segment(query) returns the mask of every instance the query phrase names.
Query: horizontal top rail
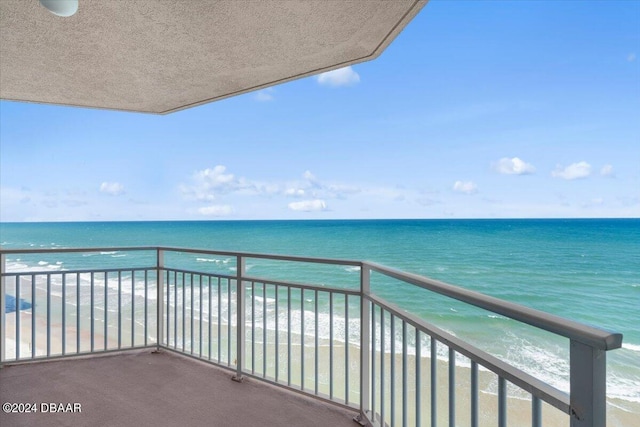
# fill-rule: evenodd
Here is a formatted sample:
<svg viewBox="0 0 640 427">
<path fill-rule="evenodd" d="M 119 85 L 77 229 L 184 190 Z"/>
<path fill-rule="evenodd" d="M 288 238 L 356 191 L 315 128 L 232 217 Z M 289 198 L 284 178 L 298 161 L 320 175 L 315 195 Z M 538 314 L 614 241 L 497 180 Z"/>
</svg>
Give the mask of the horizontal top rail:
<svg viewBox="0 0 640 427">
<path fill-rule="evenodd" d="M 0 254 L 26 254 L 49 253 L 72 253 L 95 252 L 120 251 L 150 251 L 157 250 L 157 247 L 136 246 L 134 247 L 96 247 L 76 248 L 78 247 L 70 248 L 63 247 L 57 248 L 39 248 L 7 249 L 0 246 Z"/>
<path fill-rule="evenodd" d="M 382 274 L 417 286 L 422 288 L 490 311 L 582 343 L 598 349 L 609 350 L 620 348 L 622 344 L 622 334 L 608 331 L 590 326 L 558 316 L 486 295 L 473 291 L 415 274 L 404 272 L 370 262 L 363 262 L 364 267 Z"/>
<path fill-rule="evenodd" d="M 312 263 L 325 264 L 340 265 L 355 266 L 362 267 L 362 261 L 327 258 L 290 256 L 286 255 L 268 254 L 242 252 L 222 251 L 174 247 L 157 247 L 157 249 L 167 251 L 189 253 L 217 255 L 230 256 L 234 257 L 239 256 L 246 258 L 263 259 Z"/>
<path fill-rule="evenodd" d="M 176 252 L 226 256 L 235 257 L 240 256 L 246 258 L 263 259 L 324 264 L 353 266 L 362 267 L 362 261 L 329 258 L 290 256 L 284 255 L 226 251 L 178 247 L 156 246 L 135 246 L 133 247 L 97 247 L 75 248 L 48 248 L 8 249 L 0 247 L 0 254 L 25 254 L 48 253 L 74 253 L 91 252 L 124 251 L 156 251 L 161 250 L 171 252 Z"/>
<path fill-rule="evenodd" d="M 432 336 L 449 347 L 516 385 L 522 389 L 543 400 L 565 413 L 570 413 L 569 395 L 523 371 L 474 346 L 434 325 L 429 323 L 418 317 L 401 309 L 397 306 L 374 296 L 370 296 L 366 298 L 398 318 L 405 320 L 405 321 L 420 331 Z"/>
</svg>

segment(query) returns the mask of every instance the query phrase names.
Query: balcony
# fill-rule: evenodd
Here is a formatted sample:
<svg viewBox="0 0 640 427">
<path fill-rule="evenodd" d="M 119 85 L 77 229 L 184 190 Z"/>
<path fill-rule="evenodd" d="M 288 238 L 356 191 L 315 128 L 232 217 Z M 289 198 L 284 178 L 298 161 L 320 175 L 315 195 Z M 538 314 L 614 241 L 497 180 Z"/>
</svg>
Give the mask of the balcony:
<svg viewBox="0 0 640 427">
<path fill-rule="evenodd" d="M 160 247 L 0 250 L 2 282 L 0 293 L 0 365 L 19 365 L 0 370 L 2 402 L 81 403 L 83 412 L 78 425 L 99 424 L 108 417 L 121 417 L 121 424 L 166 423 L 173 419 L 197 424 L 215 419 L 226 425 L 260 424 L 265 425 L 353 425 L 351 418 L 364 425 L 457 425 L 606 426 L 606 351 L 621 347 L 622 336 L 413 274 L 368 262 Z M 436 304 L 439 298 L 449 298 L 540 331 L 568 344 L 570 389 L 568 394 L 538 379 L 496 355 L 403 308 L 393 289 L 409 289 L 426 304 Z M 65 259 L 66 270 L 22 266 L 7 272 L 7 257 L 28 261 L 35 256 Z M 41 414 L 0 414 L 0 421 L 22 425 L 45 415 Z M 114 253 L 136 255 L 103 265 L 93 254 Z M 73 414 L 46 414 L 72 424 Z M 7 299 L 15 297 L 15 310 L 6 310 Z M 268 277 L 253 276 L 252 271 L 269 272 Z"/>
</svg>

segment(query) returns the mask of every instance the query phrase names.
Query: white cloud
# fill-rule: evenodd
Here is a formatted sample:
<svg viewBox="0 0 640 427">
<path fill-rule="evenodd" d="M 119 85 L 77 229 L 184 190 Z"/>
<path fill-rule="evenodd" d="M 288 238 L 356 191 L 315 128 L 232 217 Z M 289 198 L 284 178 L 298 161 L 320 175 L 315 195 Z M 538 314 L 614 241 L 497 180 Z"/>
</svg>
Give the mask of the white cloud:
<svg viewBox="0 0 640 427">
<path fill-rule="evenodd" d="M 556 170 L 551 172 L 552 177 L 561 178 L 567 180 L 581 179 L 588 177 L 591 173 L 591 165 L 584 161 L 580 161 L 582 162 L 574 163 L 564 168 L 560 165 L 557 165 Z"/>
<path fill-rule="evenodd" d="M 477 186 L 474 182 L 470 181 L 456 181 L 453 186 L 453 190 L 457 192 L 459 192 L 467 194 L 473 194 L 477 192 Z"/>
<path fill-rule="evenodd" d="M 255 95 L 255 100 L 263 102 L 270 101 L 274 99 L 273 93 L 274 95 L 275 90 L 272 88 L 267 88 L 257 92 Z"/>
<path fill-rule="evenodd" d="M 327 206 L 324 200 L 318 199 L 313 200 L 308 200 L 297 202 L 293 202 L 288 204 L 288 208 L 295 211 L 305 211 L 303 212 L 321 211 L 326 210 Z"/>
<path fill-rule="evenodd" d="M 217 195 L 226 194 L 230 192 L 242 190 L 257 191 L 256 186 L 252 183 L 242 178 L 238 179 L 232 174 L 226 173 L 226 167 L 222 165 L 218 165 L 211 169 L 208 168 L 194 173 L 193 178 L 194 184 L 189 186 L 184 185 L 180 187 L 183 194 L 189 198 L 200 201 L 211 201 L 215 200 Z"/>
<path fill-rule="evenodd" d="M 535 167 L 531 164 L 525 162 L 518 157 L 508 158 L 501 158 L 501 159 L 493 165 L 495 170 L 499 173 L 504 174 L 518 175 L 531 174 L 535 172 Z"/>
<path fill-rule="evenodd" d="M 613 166 L 609 164 L 606 164 L 601 168 L 600 173 L 601 175 L 607 177 L 615 177 L 615 172 L 614 174 Z"/>
<path fill-rule="evenodd" d="M 101 192 L 115 196 L 120 195 L 124 193 L 124 187 L 122 184 L 115 182 L 103 182 L 100 186 L 100 192 Z"/>
<path fill-rule="evenodd" d="M 323 73 L 317 76 L 317 80 L 319 84 L 333 86 L 348 86 L 359 83 L 360 77 L 358 73 L 353 70 L 351 66 L 346 67 Z"/>
<path fill-rule="evenodd" d="M 628 62 L 632 62 L 635 61 L 637 56 L 636 53 L 629 53 L 627 56 L 627 60 Z"/>
<path fill-rule="evenodd" d="M 212 205 L 210 206 L 202 207 L 197 210 L 198 213 L 205 216 L 213 216 L 217 217 L 222 216 L 226 216 L 232 213 L 232 208 L 228 205 Z"/>
</svg>

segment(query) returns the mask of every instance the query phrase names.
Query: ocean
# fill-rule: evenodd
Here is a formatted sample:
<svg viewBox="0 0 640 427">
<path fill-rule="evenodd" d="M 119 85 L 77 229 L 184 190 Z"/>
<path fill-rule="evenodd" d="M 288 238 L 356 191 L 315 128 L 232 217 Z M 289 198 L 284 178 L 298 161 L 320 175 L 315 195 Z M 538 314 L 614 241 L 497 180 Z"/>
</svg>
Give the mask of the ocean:
<svg viewBox="0 0 640 427">
<path fill-rule="evenodd" d="M 623 348 L 607 353 L 608 394 L 610 403 L 626 411 L 637 411 L 640 406 L 640 219 L 517 219 L 511 220 L 370 220 L 280 221 L 144 222 L 26 223 L 0 223 L 0 243 L 4 249 L 31 248 L 141 246 L 167 246 L 373 261 L 394 268 L 426 276 L 520 304 L 623 334 Z M 438 296 L 428 297 L 409 288 L 383 283 L 374 291 L 446 330 L 498 355 L 525 370 L 563 390 L 568 390 L 568 340 L 552 338 L 510 320 Z M 31 268 L 61 270 L 82 267 L 150 264 L 131 252 L 105 251 L 98 255 L 80 260 L 60 256 L 7 257 L 8 270 Z M 360 274 L 346 267 L 326 280 L 335 280 Z M 188 262 L 213 264 L 224 270 L 224 260 L 200 258 Z M 269 266 L 256 264 L 257 275 Z M 305 278 L 288 277 L 299 282 Z"/>
</svg>

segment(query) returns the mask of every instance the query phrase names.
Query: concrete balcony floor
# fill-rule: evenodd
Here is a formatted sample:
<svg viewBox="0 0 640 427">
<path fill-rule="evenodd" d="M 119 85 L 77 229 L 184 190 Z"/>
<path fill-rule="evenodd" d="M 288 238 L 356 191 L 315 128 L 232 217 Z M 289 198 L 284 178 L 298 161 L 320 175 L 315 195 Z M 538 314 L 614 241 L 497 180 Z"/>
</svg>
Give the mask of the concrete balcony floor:
<svg viewBox="0 0 640 427">
<path fill-rule="evenodd" d="M 0 413 L 0 425 L 4 427 L 23 426 L 288 426 L 358 426 L 352 419 L 356 412 L 336 406 L 250 378 L 241 383 L 231 381 L 232 372 L 192 359 L 165 351 L 155 354 L 148 350 L 109 355 L 8 366 L 0 369 L 0 403 L 36 403 L 38 413 Z M 81 413 L 41 413 L 41 403 L 80 403 Z"/>
</svg>

